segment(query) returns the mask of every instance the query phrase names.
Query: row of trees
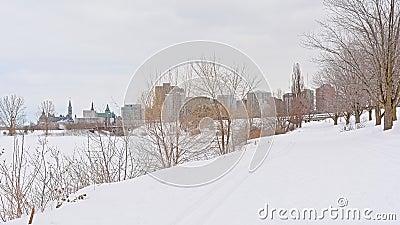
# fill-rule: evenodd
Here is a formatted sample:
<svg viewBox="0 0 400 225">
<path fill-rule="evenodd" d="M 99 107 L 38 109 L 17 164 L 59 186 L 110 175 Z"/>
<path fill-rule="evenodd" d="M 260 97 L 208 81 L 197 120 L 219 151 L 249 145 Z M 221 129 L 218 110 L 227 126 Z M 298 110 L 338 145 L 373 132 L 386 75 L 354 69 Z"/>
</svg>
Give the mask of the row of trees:
<svg viewBox="0 0 400 225">
<path fill-rule="evenodd" d="M 399 102 L 400 84 L 399 56 L 400 32 L 400 1 L 396 0 L 325 0 L 324 2 L 329 12 L 327 21 L 320 22 L 322 33 L 307 35 L 306 44 L 310 48 L 321 50 L 321 55 L 318 61 L 323 68 L 316 79 L 318 83 L 329 83 L 336 89 L 335 107 L 339 113 L 343 113 L 347 119 L 353 114 L 359 124 L 361 112 L 365 109 L 372 110 L 374 107 L 376 114 L 376 124 L 380 125 L 384 116 L 384 130 L 391 129 L 396 118 L 396 107 Z"/>
<path fill-rule="evenodd" d="M 26 122 L 25 116 L 25 108 L 26 110 L 24 98 L 13 94 L 8 96 L 4 96 L 0 98 L 0 127 L 3 127 L 9 130 L 8 131 L 9 135 L 15 135 L 18 129 L 20 129 L 24 126 Z M 54 115 L 55 110 L 55 106 L 53 102 L 49 100 L 45 100 L 40 104 L 38 108 L 39 112 L 44 115 L 43 127 L 41 128 L 45 131 L 46 137 L 50 128 L 50 124 L 52 123 L 51 119 L 51 115 Z"/>
<path fill-rule="evenodd" d="M 233 69 L 227 68 L 214 62 L 196 62 L 187 65 L 166 78 L 158 82 L 170 82 L 184 87 L 184 96 L 192 99 L 183 107 L 183 111 L 174 111 L 172 121 L 169 110 L 174 109 L 175 95 L 172 89 L 160 103 L 154 91 L 143 95 L 142 105 L 149 109 L 141 127 L 125 127 L 125 135 L 117 136 L 109 132 L 98 130 L 84 131 L 87 138 L 87 144 L 75 149 L 75 153 L 71 155 L 64 155 L 54 146 L 49 145 L 46 136 L 39 136 L 38 146 L 32 151 L 24 145 L 24 136 L 14 136 L 14 149 L 7 149 L 6 155 L 12 153 L 12 157 L 0 162 L 0 219 L 4 221 L 20 217 L 35 210 L 43 210 L 54 202 L 58 208 L 66 202 L 75 199 L 69 195 L 84 187 L 94 184 L 114 182 L 132 178 L 161 169 L 192 161 L 208 159 L 233 152 L 242 147 L 256 130 L 254 138 L 265 134 L 266 129 L 270 129 L 273 135 L 275 122 L 273 114 L 270 121 L 264 120 L 265 113 L 259 106 L 254 108 L 244 103 L 237 105 L 236 99 L 244 100 L 250 92 L 255 90 L 258 81 L 247 76 L 242 68 Z M 23 123 L 23 99 L 13 95 L 12 100 L 20 103 L 16 114 L 14 106 L 2 116 L 18 118 L 19 123 L 5 124 L 11 134 L 15 134 L 16 129 Z M 39 108 L 46 117 L 54 112 L 54 106 L 51 101 L 44 101 Z M 221 100 L 220 96 L 235 96 L 234 105 Z M 2 99 L 2 105 L 10 105 L 10 97 Z M 253 110 L 259 112 L 259 117 L 253 118 Z"/>
<path fill-rule="evenodd" d="M 259 127 L 250 115 L 253 107 L 248 107 L 243 103 L 237 103 L 236 98 L 244 100 L 249 92 L 254 91 L 260 81 L 250 77 L 245 73 L 243 68 L 230 69 L 216 63 L 203 61 L 205 62 L 193 62 L 170 71 L 167 75 L 158 79 L 158 84 L 165 83 L 172 83 L 176 85 L 173 89 L 167 91 L 165 99 L 160 100 L 154 86 L 150 86 L 148 91 L 142 95 L 141 103 L 146 109 L 144 124 L 139 130 L 143 135 L 139 135 L 135 145 L 145 163 L 152 161 L 152 166 L 149 172 L 162 168 L 166 168 L 190 161 L 202 159 L 207 159 L 232 152 L 244 145 L 247 141 L 253 128 Z M 228 102 L 221 102 L 220 96 L 236 97 Z M 189 100 L 184 103 L 176 99 L 183 98 Z M 274 121 L 270 127 L 274 130 Z M 264 131 L 268 125 L 263 125 Z M 260 130 L 258 137 L 262 134 Z"/>
</svg>

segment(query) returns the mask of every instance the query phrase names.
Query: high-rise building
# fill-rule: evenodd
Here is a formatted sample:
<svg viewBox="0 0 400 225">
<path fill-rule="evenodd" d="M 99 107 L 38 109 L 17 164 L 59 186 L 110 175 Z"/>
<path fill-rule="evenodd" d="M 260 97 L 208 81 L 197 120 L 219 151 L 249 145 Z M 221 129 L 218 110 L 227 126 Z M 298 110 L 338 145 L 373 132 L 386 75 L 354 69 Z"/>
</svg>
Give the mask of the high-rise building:
<svg viewBox="0 0 400 225">
<path fill-rule="evenodd" d="M 283 95 L 283 100 L 285 108 L 285 113 L 287 114 L 291 113 L 293 106 L 293 101 L 295 97 L 296 96 L 292 93 L 287 93 Z"/>
<path fill-rule="evenodd" d="M 173 86 L 169 83 L 163 83 L 163 85 L 161 86 L 156 86 L 154 92 L 155 90 L 155 98 L 154 105 L 157 106 L 162 106 L 162 105 L 164 102 L 166 95 L 172 91 L 173 90 L 180 92 L 184 90 L 178 87 L 174 86 Z"/>
<path fill-rule="evenodd" d="M 330 85 L 329 84 L 325 84 L 320 87 L 316 89 L 316 111 L 319 113 L 332 112 L 335 110 L 334 109 L 335 89 Z"/>
<path fill-rule="evenodd" d="M 231 113 L 235 110 L 237 109 L 237 102 L 234 95 L 218 95 L 217 98 L 218 101 Z"/>
<path fill-rule="evenodd" d="M 270 97 L 268 100 L 268 104 L 271 106 L 275 106 L 275 110 L 276 116 L 284 116 L 286 112 L 286 107 L 285 102 L 281 99 L 274 97 Z M 272 113 L 274 113 L 273 111 Z M 272 116 L 274 116 L 273 114 Z"/>
<path fill-rule="evenodd" d="M 185 99 L 185 90 L 176 86 L 173 86 L 169 83 L 163 83 L 163 86 L 156 86 L 154 90 L 154 101 L 152 106 L 145 109 L 146 111 L 146 119 L 160 119 L 162 112 L 168 119 L 172 116 L 176 117 L 179 109 L 182 105 Z M 168 96 L 169 100 L 165 101 Z"/>
<path fill-rule="evenodd" d="M 307 114 L 313 112 L 315 108 L 314 99 L 314 91 L 309 89 L 304 89 L 301 93 L 301 98 L 302 106 L 303 106 L 305 111 L 303 112 Z"/>
<path fill-rule="evenodd" d="M 254 118 L 255 117 L 261 117 L 262 109 L 268 108 L 267 107 L 269 98 L 272 96 L 271 92 L 256 90 L 258 91 L 250 92 L 247 94 L 246 107 L 248 111 L 248 115 Z"/>
<path fill-rule="evenodd" d="M 143 109 L 141 104 L 127 104 L 122 107 L 121 108 L 121 113 L 124 124 L 124 126 L 135 127 L 139 126 L 144 123 L 143 122 L 144 118 L 144 114 Z"/>
<path fill-rule="evenodd" d="M 162 110 L 162 117 L 163 121 L 177 121 L 179 116 L 179 112 L 185 101 L 185 94 L 183 90 L 183 89 L 178 88 L 173 90 L 169 93 L 165 95 L 165 97 Z"/>
</svg>

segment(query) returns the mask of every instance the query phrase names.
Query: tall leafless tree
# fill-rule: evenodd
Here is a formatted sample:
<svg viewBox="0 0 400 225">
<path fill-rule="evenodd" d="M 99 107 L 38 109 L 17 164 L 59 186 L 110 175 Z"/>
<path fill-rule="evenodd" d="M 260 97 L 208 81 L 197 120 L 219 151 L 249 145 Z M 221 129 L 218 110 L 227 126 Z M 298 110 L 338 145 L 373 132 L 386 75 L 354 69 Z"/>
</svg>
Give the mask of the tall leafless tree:
<svg viewBox="0 0 400 225">
<path fill-rule="evenodd" d="M 303 77 L 301 73 L 300 63 L 295 63 L 293 67 L 293 71 L 291 81 L 291 91 L 293 95 L 293 97 L 290 103 L 291 105 L 289 114 L 290 120 L 290 122 L 294 124 L 298 127 L 302 127 L 303 116 L 305 115 L 307 107 L 305 104 L 307 103 L 305 96 L 303 96 L 304 84 Z"/>
<path fill-rule="evenodd" d="M 45 135 L 47 136 L 49 133 L 49 127 L 53 121 L 51 119 L 55 112 L 55 107 L 53 102 L 49 100 L 46 100 L 42 102 L 39 107 L 39 111 L 41 112 L 44 117 L 44 125 Z"/>
<path fill-rule="evenodd" d="M 248 125 L 246 109 L 243 103 L 243 115 L 235 111 L 233 105 L 228 102 L 221 102 L 220 96 L 231 96 L 236 106 L 236 99 L 244 99 L 249 92 L 254 90 L 254 85 L 257 84 L 257 79 L 245 79 L 244 67 L 240 67 L 233 69 L 227 68 L 214 62 L 202 61 L 188 64 L 173 71 L 169 71 L 166 77 L 157 80 L 157 84 L 166 83 L 171 83 L 171 90 L 165 94 L 164 100 L 154 91 L 155 87 L 149 87 L 150 91 L 142 96 L 141 103 L 146 108 L 144 125 L 136 131 L 136 148 L 143 153 L 138 156 L 146 167 L 148 172 L 177 165 L 188 161 L 211 158 L 216 156 L 230 153 L 245 143 L 248 137 Z M 186 101 L 177 115 L 170 115 L 168 108 L 175 108 L 172 98 L 177 90 L 184 91 Z M 206 124 L 207 129 L 199 128 Z M 190 108 L 190 113 L 185 112 Z"/>
<path fill-rule="evenodd" d="M 323 60 L 328 60 L 333 57 L 341 60 L 346 66 L 366 88 L 369 95 L 378 102 L 377 106 L 382 105 L 385 111 L 384 124 L 384 130 L 391 129 L 395 118 L 396 105 L 399 99 L 400 85 L 398 65 L 399 66 L 400 21 L 400 1 L 396 0 L 325 0 L 324 2 L 329 12 L 329 17 L 326 22 L 320 22 L 323 31 L 318 35 L 308 35 L 306 43 L 310 47 L 322 50 L 323 54 L 321 55 Z M 370 65 L 369 71 L 366 71 L 365 63 Z M 360 51 L 363 56 L 362 60 L 359 59 Z M 370 79 L 372 75 L 375 79 Z"/>
<path fill-rule="evenodd" d="M 11 95 L 9 96 L 5 96 L 1 98 L 0 99 L 0 124 L 1 124 L 5 126 L 9 129 L 9 134 L 11 135 L 15 135 L 16 133 L 16 129 L 23 124 L 25 116 L 24 113 L 25 108 L 24 105 L 24 99 L 21 97 L 15 95 Z"/>
</svg>

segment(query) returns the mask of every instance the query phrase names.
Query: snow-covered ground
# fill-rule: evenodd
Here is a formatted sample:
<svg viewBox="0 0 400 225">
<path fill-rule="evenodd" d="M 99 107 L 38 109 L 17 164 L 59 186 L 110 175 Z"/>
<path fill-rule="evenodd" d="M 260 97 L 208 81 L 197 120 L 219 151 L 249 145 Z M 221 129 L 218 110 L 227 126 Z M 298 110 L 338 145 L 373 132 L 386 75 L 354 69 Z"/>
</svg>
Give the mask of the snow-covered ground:
<svg viewBox="0 0 400 225">
<path fill-rule="evenodd" d="M 332 122 L 323 121 L 304 124 L 304 127 L 284 135 L 276 136 L 270 153 L 260 168 L 253 173 L 248 172 L 249 165 L 256 147 L 253 141 L 248 147 L 241 160 L 232 171 L 218 181 L 204 186 L 189 188 L 176 187 L 163 184 L 147 175 L 135 179 L 117 183 L 92 186 L 79 191 L 77 195 L 86 194 L 85 198 L 74 203 L 65 204 L 59 208 L 52 208 L 42 213 L 35 214 L 34 224 L 54 224 L 58 225 L 85 224 L 140 224 L 157 225 L 226 224 L 233 225 L 252 224 L 377 224 L 377 213 L 397 213 L 397 221 L 387 221 L 383 224 L 398 224 L 400 220 L 400 182 L 399 178 L 400 164 L 400 125 L 397 121 L 393 130 L 384 132 L 381 127 L 374 127 L 373 122 L 367 122 L 365 128 L 351 131 L 343 131 L 343 125 L 333 126 Z M 300 211 L 306 208 L 315 208 L 320 217 L 322 210 L 331 206 L 342 209 L 357 208 L 362 212 L 366 208 L 371 210 L 370 221 L 363 219 L 356 221 L 333 220 L 326 214 L 324 219 L 316 221 L 304 220 L 280 220 L 276 211 L 273 219 L 269 218 L 263 220 L 259 218 L 259 211 L 262 215 L 268 210 L 260 211 L 267 203 L 269 210 L 282 208 L 289 210 L 296 208 Z M 174 167 L 160 172 L 176 177 L 190 177 L 194 174 L 187 174 L 183 167 Z M 241 152 L 218 158 L 215 162 L 222 167 Z M 84 140 L 76 137 L 75 141 L 59 140 L 64 147 L 69 143 L 69 148 Z M 6 224 L 27 224 L 28 218 L 24 217 Z M 342 208 L 338 206 L 338 198 L 348 203 Z M 0 137 L 0 145 L 4 145 L 5 137 Z M 265 147 L 261 141 L 261 148 Z M 54 137 L 54 139 L 66 137 Z"/>
<path fill-rule="evenodd" d="M 56 148 L 65 155 L 72 155 L 76 149 L 85 146 L 87 142 L 87 136 L 83 135 L 73 134 L 68 132 L 62 131 L 51 131 L 49 136 L 47 138 L 48 146 Z M 12 157 L 13 146 L 14 142 L 14 137 L 6 135 L 0 135 L 0 154 L 3 150 L 4 153 L 1 157 L 8 159 Z M 25 146 L 31 150 L 40 146 L 39 140 L 45 138 L 44 132 L 40 131 L 36 131 L 33 133 L 29 132 L 24 138 Z M 22 140 L 22 136 L 18 136 L 18 144 L 21 145 Z"/>
</svg>

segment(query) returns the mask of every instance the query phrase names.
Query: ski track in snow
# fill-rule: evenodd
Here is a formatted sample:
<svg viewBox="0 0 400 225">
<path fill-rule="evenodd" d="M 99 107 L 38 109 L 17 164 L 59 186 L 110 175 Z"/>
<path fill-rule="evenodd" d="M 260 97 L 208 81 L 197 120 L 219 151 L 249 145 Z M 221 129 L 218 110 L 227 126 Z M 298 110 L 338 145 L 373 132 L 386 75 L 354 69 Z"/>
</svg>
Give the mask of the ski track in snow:
<svg viewBox="0 0 400 225">
<path fill-rule="evenodd" d="M 330 122 L 323 121 L 304 124 L 303 128 L 275 137 L 273 146 L 268 156 L 260 168 L 253 173 L 249 173 L 248 168 L 256 146 L 250 143 L 241 161 L 224 177 L 208 185 L 189 188 L 179 188 L 160 183 L 147 175 L 134 179 L 118 183 L 97 185 L 85 188 L 77 193 L 85 193 L 89 196 L 84 200 L 71 204 L 65 204 L 60 209 L 50 208 L 43 213 L 36 213 L 33 224 L 53 224 L 57 225 L 82 224 L 134 224 L 161 225 L 228 224 L 253 224 L 377 224 L 376 221 L 346 221 L 326 219 L 321 221 L 259 220 L 256 211 L 267 203 L 272 207 L 290 209 L 294 207 L 301 209 L 313 207 L 317 210 L 336 205 L 339 197 L 347 197 L 350 208 L 372 208 L 374 212 L 389 213 L 397 213 L 400 221 L 400 184 L 398 173 L 400 169 L 400 127 L 397 121 L 393 130 L 383 132 L 381 127 L 374 127 L 373 121 L 367 123 L 365 128 L 352 131 L 341 131 L 344 125 L 335 126 Z M 59 147 L 64 151 L 84 141 L 86 137 L 74 137 L 72 141 L 64 137 L 54 137 L 56 144 L 69 143 Z M 190 176 L 190 174 L 182 174 L 179 166 L 162 171 L 174 176 Z M 0 137 L 0 149 L 9 146 L 10 137 Z M 27 224 L 28 217 L 24 217 L 5 224 Z M 215 162 L 222 164 L 229 161 L 228 158 L 220 157 Z M 398 224 L 398 221 L 387 221 L 383 224 Z M 30 137 L 28 141 L 34 143 L 34 138 Z"/>
</svg>

